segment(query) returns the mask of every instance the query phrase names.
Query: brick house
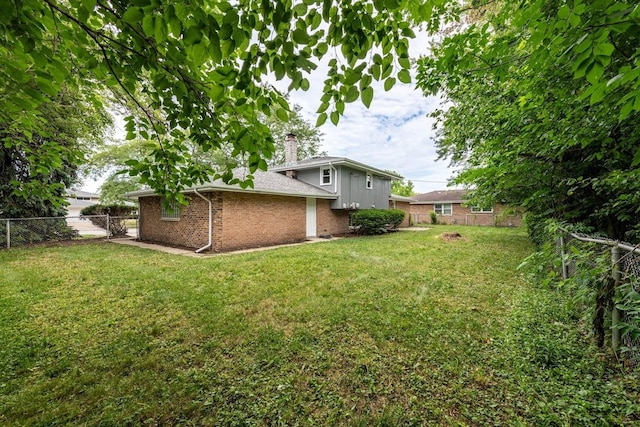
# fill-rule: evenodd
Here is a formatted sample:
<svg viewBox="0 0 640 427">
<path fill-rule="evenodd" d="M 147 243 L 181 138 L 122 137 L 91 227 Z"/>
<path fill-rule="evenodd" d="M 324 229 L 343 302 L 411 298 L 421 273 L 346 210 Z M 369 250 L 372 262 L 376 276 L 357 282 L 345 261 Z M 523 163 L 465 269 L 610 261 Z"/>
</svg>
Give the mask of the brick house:
<svg viewBox="0 0 640 427">
<path fill-rule="evenodd" d="M 274 167 L 267 172 L 258 171 L 254 173 L 254 187 L 243 189 L 237 185 L 228 185 L 220 180 L 185 190 L 189 202 L 187 206 L 165 206 L 162 199 L 149 190 L 136 191 L 127 195 L 139 200 L 139 236 L 141 240 L 192 248 L 199 252 L 206 250 L 220 252 L 304 241 L 309 238 L 349 233 L 349 213 L 357 209 L 372 208 L 389 209 L 391 180 L 401 178 L 397 175 L 345 158 L 337 157 L 320 157 L 297 161 L 295 157 L 297 140 L 290 134 L 285 145 L 287 163 Z M 248 172 L 240 169 L 235 171 L 236 177 Z"/>
<path fill-rule="evenodd" d="M 522 216 L 511 213 L 504 204 L 498 203 L 490 207 L 470 206 L 466 204 L 466 190 L 443 190 L 414 195 L 410 204 L 410 210 L 411 218 L 414 223 L 431 223 L 431 213 L 435 213 L 439 224 L 453 224 L 487 226 L 522 226 Z"/>
</svg>

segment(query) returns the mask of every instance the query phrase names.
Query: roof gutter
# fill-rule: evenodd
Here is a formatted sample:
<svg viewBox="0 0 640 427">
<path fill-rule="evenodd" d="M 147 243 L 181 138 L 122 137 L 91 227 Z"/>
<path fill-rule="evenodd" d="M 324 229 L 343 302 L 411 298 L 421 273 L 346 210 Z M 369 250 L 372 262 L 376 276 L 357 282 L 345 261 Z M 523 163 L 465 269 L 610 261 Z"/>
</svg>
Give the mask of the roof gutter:
<svg viewBox="0 0 640 427">
<path fill-rule="evenodd" d="M 208 233 L 208 244 L 196 250 L 195 252 L 198 253 L 210 248 L 212 245 L 212 203 L 210 199 L 208 199 L 198 192 L 197 188 L 193 188 L 194 193 L 207 202 L 209 206 L 209 210 Z"/>
</svg>

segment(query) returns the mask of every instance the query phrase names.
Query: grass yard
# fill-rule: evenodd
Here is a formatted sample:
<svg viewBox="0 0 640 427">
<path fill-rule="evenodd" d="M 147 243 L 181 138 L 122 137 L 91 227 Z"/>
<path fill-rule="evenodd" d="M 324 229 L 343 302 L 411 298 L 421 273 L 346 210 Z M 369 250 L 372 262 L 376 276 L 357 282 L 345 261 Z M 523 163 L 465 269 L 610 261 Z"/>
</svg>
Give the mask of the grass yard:
<svg viewBox="0 0 640 427">
<path fill-rule="evenodd" d="M 431 230 L 342 240 L 245 254 L 194 259 L 107 243 L 0 251 L 0 425 L 304 425 L 396 426 L 401 425 L 477 426 L 481 425 L 639 425 L 640 393 L 637 374 L 625 374 L 592 346 L 566 295 L 530 284 L 515 269 L 532 250 L 523 230 L 438 226 Z M 464 240 L 443 241 L 439 234 L 458 231 Z"/>
</svg>

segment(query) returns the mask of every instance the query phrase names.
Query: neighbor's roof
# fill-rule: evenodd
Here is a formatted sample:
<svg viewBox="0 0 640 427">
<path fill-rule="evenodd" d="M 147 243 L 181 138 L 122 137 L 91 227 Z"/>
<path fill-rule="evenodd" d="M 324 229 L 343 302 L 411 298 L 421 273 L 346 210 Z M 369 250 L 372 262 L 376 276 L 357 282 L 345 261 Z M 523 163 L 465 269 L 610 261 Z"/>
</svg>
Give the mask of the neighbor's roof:
<svg viewBox="0 0 640 427">
<path fill-rule="evenodd" d="M 466 195 L 469 190 L 443 190 L 439 191 L 432 191 L 432 192 L 414 195 L 413 198 L 412 204 L 422 204 L 445 203 L 462 203 L 466 201 Z"/>
<path fill-rule="evenodd" d="M 87 198 L 100 198 L 99 194 L 89 192 L 81 190 L 73 189 L 73 188 L 67 190 L 67 197 L 74 198 L 82 197 Z"/>
<path fill-rule="evenodd" d="M 225 183 L 220 179 L 183 190 L 186 193 L 193 192 L 195 188 L 198 192 L 216 191 L 226 191 L 263 194 L 279 195 L 303 197 L 310 197 L 328 199 L 336 199 L 337 195 L 299 180 L 291 178 L 279 173 L 259 171 L 253 173 L 254 178 L 253 181 L 254 187 L 243 189 L 237 184 L 230 185 Z M 135 198 L 148 196 L 156 194 L 152 189 L 131 192 L 126 194 L 127 197 Z M 234 176 L 241 178 L 249 174 L 247 170 L 243 168 L 234 170 Z"/>
<path fill-rule="evenodd" d="M 280 172 L 290 170 L 299 170 L 312 169 L 324 166 L 332 165 L 333 166 L 343 165 L 366 171 L 368 171 L 380 176 L 392 179 L 402 179 L 402 177 L 398 175 L 355 161 L 344 157 L 336 157 L 326 156 L 324 157 L 314 157 L 289 164 L 283 164 L 270 167 L 269 170 L 276 172 Z"/>
<path fill-rule="evenodd" d="M 66 207 L 69 208 L 82 208 L 93 205 L 97 204 L 99 202 L 92 200 L 81 200 L 74 198 L 68 197 L 70 198 L 66 198 L 66 201 L 70 204 Z"/>
<path fill-rule="evenodd" d="M 405 202 L 412 202 L 416 200 L 412 197 L 409 197 L 397 195 L 395 194 L 391 194 L 390 199 L 390 200 L 394 201 Z"/>
</svg>

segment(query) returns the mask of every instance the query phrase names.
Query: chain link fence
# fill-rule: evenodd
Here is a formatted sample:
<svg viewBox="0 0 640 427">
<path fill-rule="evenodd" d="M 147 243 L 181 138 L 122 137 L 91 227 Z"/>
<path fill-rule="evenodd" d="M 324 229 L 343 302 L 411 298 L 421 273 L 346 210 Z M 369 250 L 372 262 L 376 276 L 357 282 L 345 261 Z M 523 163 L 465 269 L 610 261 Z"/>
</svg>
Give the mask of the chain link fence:
<svg viewBox="0 0 640 427">
<path fill-rule="evenodd" d="M 614 351 L 622 350 L 620 354 L 624 357 L 625 362 L 634 368 L 640 365 L 640 245 L 635 246 L 627 243 L 589 235 L 571 232 L 562 229 L 556 243 L 556 253 L 560 256 L 563 279 L 575 278 L 583 273 L 587 274 L 600 275 L 602 281 L 609 280 L 612 286 L 609 292 L 604 284 L 598 293 L 596 304 L 609 309 L 611 333 L 611 344 Z"/>
<path fill-rule="evenodd" d="M 26 246 L 50 242 L 95 239 L 105 239 L 125 237 L 138 238 L 138 216 L 125 216 L 94 215 L 90 216 L 45 217 L 33 218 L 0 218 L 0 248 L 8 248 Z"/>
</svg>

